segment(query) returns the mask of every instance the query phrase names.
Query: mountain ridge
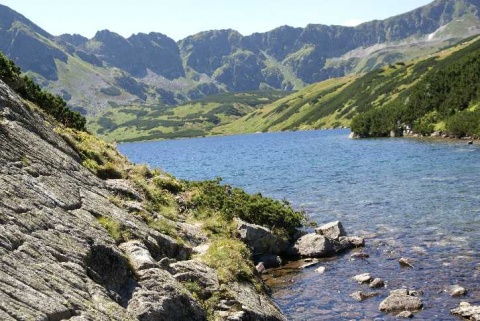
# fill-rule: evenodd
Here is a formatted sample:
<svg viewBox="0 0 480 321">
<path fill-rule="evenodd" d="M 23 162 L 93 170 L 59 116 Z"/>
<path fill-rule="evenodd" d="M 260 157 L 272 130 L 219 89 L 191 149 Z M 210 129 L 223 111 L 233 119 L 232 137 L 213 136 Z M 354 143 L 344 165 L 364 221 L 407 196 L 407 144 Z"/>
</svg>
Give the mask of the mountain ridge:
<svg viewBox="0 0 480 321">
<path fill-rule="evenodd" d="M 380 66 L 434 52 L 440 48 L 469 35 L 480 33 L 480 0 L 437 0 L 425 6 L 384 20 L 376 20 L 353 27 L 310 24 L 303 28 L 282 26 L 267 32 L 244 36 L 232 29 L 204 31 L 176 42 L 162 33 L 139 33 L 126 38 L 108 30 L 99 31 L 91 40 L 80 35 L 67 35 L 53 36 L 20 14 L 4 6 L 0 6 L 0 17 L 5 17 L 0 32 L 0 49 L 45 88 L 60 95 L 69 102 L 69 106 L 85 113 L 94 114 L 117 105 L 139 104 L 174 105 L 220 92 L 236 92 L 271 89 L 284 90 L 300 89 L 306 85 L 330 78 L 369 71 Z M 368 52 L 373 51 L 371 55 L 355 56 L 353 52 Z M 381 50 L 375 50 L 376 46 L 383 46 Z"/>
</svg>

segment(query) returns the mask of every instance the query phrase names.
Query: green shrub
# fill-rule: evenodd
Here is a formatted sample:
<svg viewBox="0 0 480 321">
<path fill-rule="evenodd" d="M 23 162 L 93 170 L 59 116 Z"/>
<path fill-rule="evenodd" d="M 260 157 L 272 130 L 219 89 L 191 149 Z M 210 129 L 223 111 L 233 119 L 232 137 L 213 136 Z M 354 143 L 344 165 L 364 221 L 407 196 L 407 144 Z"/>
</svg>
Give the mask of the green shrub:
<svg viewBox="0 0 480 321">
<path fill-rule="evenodd" d="M 449 135 L 458 137 L 473 136 L 477 138 L 480 137 L 480 108 L 479 110 L 459 112 L 447 119 L 446 124 L 446 130 Z"/>
<path fill-rule="evenodd" d="M 41 89 L 33 80 L 26 76 L 21 76 L 21 69 L 15 65 L 13 61 L 8 59 L 2 54 L 0 52 L 0 78 L 23 98 L 32 102 L 47 113 L 53 116 L 58 121 L 67 127 L 73 128 L 84 131 L 86 130 L 86 119 L 77 112 L 72 111 L 66 106 L 66 102 L 59 96 L 54 95 Z"/>
<path fill-rule="evenodd" d="M 220 185 L 221 179 L 197 182 L 189 182 L 188 187 L 198 190 L 190 201 L 188 207 L 197 211 L 214 211 L 219 213 L 225 221 L 231 221 L 235 216 L 247 222 L 268 227 L 273 230 L 276 230 L 283 234 L 293 235 L 307 220 L 306 214 L 302 211 L 295 211 L 287 201 L 281 201 L 270 198 L 264 197 L 260 194 L 251 195 L 239 188 L 232 188 L 227 185 Z"/>
</svg>

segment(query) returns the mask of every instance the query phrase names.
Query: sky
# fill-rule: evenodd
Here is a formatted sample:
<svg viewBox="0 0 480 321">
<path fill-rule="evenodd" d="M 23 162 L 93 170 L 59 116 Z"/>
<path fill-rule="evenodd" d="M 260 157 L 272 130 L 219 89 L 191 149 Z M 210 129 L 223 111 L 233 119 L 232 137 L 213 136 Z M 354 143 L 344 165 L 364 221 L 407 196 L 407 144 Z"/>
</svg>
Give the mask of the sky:
<svg viewBox="0 0 480 321">
<path fill-rule="evenodd" d="M 432 2 L 431 0 L 279 0 L 134 0 L 0 0 L 0 4 L 5 5 L 20 13 L 51 34 L 58 35 L 65 33 L 80 34 L 91 39 L 97 31 L 107 29 L 126 37 L 139 33 L 159 32 L 174 39 L 179 40 L 202 31 L 217 29 L 235 29 L 243 35 L 249 35 L 255 32 L 265 32 L 284 25 L 304 28 L 307 24 L 346 25 L 352 26 L 364 22 L 383 19 L 409 11 Z"/>
</svg>

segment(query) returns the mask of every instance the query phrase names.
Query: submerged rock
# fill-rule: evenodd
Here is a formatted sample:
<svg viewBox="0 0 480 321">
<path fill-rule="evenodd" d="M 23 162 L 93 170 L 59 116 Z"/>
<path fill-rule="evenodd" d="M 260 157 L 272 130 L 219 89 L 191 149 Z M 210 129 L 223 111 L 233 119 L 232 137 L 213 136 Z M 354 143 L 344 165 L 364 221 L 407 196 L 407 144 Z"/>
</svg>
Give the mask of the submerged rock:
<svg viewBox="0 0 480 321">
<path fill-rule="evenodd" d="M 411 259 L 401 257 L 398 261 L 401 267 L 405 267 L 414 268 L 413 263 Z"/>
<path fill-rule="evenodd" d="M 397 318 L 413 318 L 414 316 L 414 314 L 412 312 L 408 311 L 403 311 L 396 315 Z"/>
<path fill-rule="evenodd" d="M 365 300 L 369 298 L 375 297 L 381 294 L 377 292 L 370 292 L 366 293 L 361 291 L 358 291 L 353 293 L 349 296 L 356 300 L 360 302 Z"/>
<path fill-rule="evenodd" d="M 325 266 L 321 266 L 314 271 L 320 274 L 324 274 L 326 270 L 326 267 Z"/>
</svg>

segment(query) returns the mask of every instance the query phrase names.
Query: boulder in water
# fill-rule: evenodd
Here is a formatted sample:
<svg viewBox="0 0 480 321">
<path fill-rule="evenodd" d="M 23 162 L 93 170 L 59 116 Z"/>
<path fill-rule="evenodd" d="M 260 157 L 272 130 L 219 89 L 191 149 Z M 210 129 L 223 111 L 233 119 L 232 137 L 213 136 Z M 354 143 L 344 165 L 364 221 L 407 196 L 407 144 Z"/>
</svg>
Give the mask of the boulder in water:
<svg viewBox="0 0 480 321">
<path fill-rule="evenodd" d="M 423 308 L 423 304 L 420 298 L 413 295 L 417 293 L 416 291 L 410 291 L 406 289 L 400 289 L 391 291 L 389 296 L 385 300 L 381 302 L 379 306 L 379 310 L 384 312 L 401 311 L 417 311 Z"/>
</svg>

